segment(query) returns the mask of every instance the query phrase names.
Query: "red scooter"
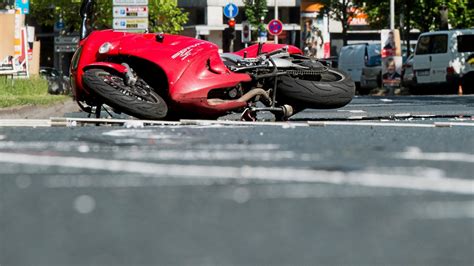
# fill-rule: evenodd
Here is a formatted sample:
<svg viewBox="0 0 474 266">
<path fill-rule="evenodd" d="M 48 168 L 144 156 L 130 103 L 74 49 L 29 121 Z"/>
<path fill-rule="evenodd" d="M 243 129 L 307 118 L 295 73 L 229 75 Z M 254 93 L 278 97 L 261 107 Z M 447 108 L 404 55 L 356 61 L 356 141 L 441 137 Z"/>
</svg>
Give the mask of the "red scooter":
<svg viewBox="0 0 474 266">
<path fill-rule="evenodd" d="M 325 109 L 342 107 L 351 101 L 355 91 L 355 84 L 345 73 L 327 66 L 313 59 L 303 56 L 301 50 L 294 46 L 273 44 L 257 44 L 235 53 L 219 54 L 217 46 L 213 43 L 184 36 L 155 33 L 129 33 L 106 30 L 89 32 L 87 23 L 90 19 L 93 0 L 84 0 L 81 9 L 82 23 L 80 44 L 71 62 L 71 82 L 75 99 L 83 110 L 99 117 L 104 104 L 111 107 L 117 112 L 122 112 L 141 119 L 165 119 L 198 118 L 214 119 L 232 112 L 242 112 L 242 120 L 255 120 L 257 111 L 271 111 L 278 120 L 284 120 L 305 108 Z"/>
</svg>

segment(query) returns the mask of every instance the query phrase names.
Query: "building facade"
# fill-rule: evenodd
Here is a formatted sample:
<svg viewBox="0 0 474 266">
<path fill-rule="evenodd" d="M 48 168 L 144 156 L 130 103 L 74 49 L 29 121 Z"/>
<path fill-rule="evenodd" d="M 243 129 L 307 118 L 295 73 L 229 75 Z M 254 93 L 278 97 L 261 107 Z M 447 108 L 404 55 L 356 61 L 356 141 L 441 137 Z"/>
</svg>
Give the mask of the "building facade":
<svg viewBox="0 0 474 266">
<path fill-rule="evenodd" d="M 184 30 L 183 34 L 189 36 L 207 40 L 217 44 L 221 48 L 225 51 L 228 50 L 228 41 L 223 34 L 224 31 L 227 27 L 227 19 L 224 15 L 223 10 L 224 6 L 231 2 L 239 7 L 239 11 L 236 17 L 236 39 L 234 42 L 234 50 L 237 50 L 245 46 L 241 41 L 242 20 L 245 21 L 245 8 L 242 0 L 178 0 L 178 6 L 189 13 L 189 20 Z M 279 42 L 300 46 L 299 36 L 300 32 L 300 0 L 267 0 L 268 11 L 264 21 L 266 23 L 275 18 L 275 3 L 278 8 L 278 18 L 283 22 L 283 31 L 279 38 Z M 273 36 L 268 36 L 269 41 L 273 39 Z"/>
<path fill-rule="evenodd" d="M 340 21 L 336 21 L 323 16 L 320 13 L 322 6 L 315 0 L 267 0 L 268 11 L 264 21 L 266 23 L 275 18 L 275 6 L 278 6 L 278 18 L 283 22 L 283 31 L 279 37 L 279 43 L 291 44 L 304 49 L 308 46 L 307 42 L 308 28 L 311 25 L 315 25 L 323 37 L 320 41 L 323 45 L 317 44 L 318 50 L 316 57 L 337 56 L 340 49 L 343 45 L 342 27 Z M 233 44 L 234 51 L 245 47 L 241 40 L 242 23 L 245 19 L 245 7 L 242 0 L 178 0 L 178 6 L 189 13 L 189 21 L 185 26 L 184 35 L 207 40 L 217 44 L 224 51 L 229 51 L 229 41 L 224 32 L 227 27 L 227 19 L 223 13 L 224 6 L 230 3 L 236 4 L 239 8 L 239 12 L 236 18 L 236 38 Z M 365 14 L 360 12 L 356 17 L 351 19 L 351 23 L 346 38 L 348 43 L 375 42 L 380 42 L 380 30 L 373 30 L 367 22 Z M 416 33 L 409 37 L 416 40 L 417 36 Z M 272 41 L 273 37 L 268 34 L 268 40 Z M 255 35 L 252 41 L 256 41 Z"/>
</svg>

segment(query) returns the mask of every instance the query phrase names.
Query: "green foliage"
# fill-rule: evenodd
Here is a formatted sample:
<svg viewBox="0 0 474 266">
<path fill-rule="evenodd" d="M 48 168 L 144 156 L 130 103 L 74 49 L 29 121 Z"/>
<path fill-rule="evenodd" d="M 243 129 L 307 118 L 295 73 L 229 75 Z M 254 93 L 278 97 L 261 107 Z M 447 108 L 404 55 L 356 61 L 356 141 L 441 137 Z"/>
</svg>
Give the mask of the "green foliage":
<svg viewBox="0 0 474 266">
<path fill-rule="evenodd" d="M 469 0 L 420 0 L 416 1 L 410 0 L 395 0 L 395 6 L 396 22 L 402 21 L 403 25 L 408 28 L 416 28 L 423 32 L 435 30 L 439 29 L 440 25 L 440 8 L 445 4 L 448 8 L 448 21 L 452 28 L 469 28 L 474 26 L 474 2 Z M 362 6 L 362 2 L 366 4 L 364 9 L 368 16 L 369 22 L 373 28 L 388 28 L 390 16 L 389 1 L 369 0 L 353 0 L 358 4 Z"/>
<path fill-rule="evenodd" d="M 386 15 L 390 8 L 389 6 L 390 2 L 388 1 L 378 2 L 378 5 L 374 5 L 375 1 L 367 1 L 363 0 L 359 1 L 355 1 L 361 5 L 359 6 L 362 6 L 364 2 L 366 4 L 365 8 L 363 8 L 365 13 L 368 15 L 368 19 L 371 27 L 375 29 L 389 28 L 389 19 L 388 15 L 380 16 L 382 10 Z M 396 12 L 397 15 L 400 12 Z"/>
<path fill-rule="evenodd" d="M 344 45 L 347 44 L 346 35 L 347 31 L 349 27 L 349 19 L 354 16 L 355 7 L 357 6 L 355 2 L 351 0 L 322 0 L 318 2 L 323 4 L 322 13 L 327 15 L 331 18 L 335 20 L 340 22 L 342 27 L 343 39 Z"/>
<path fill-rule="evenodd" d="M 184 12 L 179 8 L 177 6 L 177 1 L 163 0 L 150 0 L 149 3 L 150 31 L 155 32 L 178 33 L 183 30 L 183 26 L 188 20 L 188 14 Z"/>
<path fill-rule="evenodd" d="M 80 6 L 80 2 L 71 0 L 31 0 L 30 5 L 30 13 L 27 17 L 30 21 L 34 21 L 41 26 L 53 26 L 55 22 L 59 20 L 60 14 L 64 20 L 67 27 L 70 28 L 70 27 L 74 30 L 79 30 L 80 20 L 80 16 L 78 15 Z"/>
<path fill-rule="evenodd" d="M 0 78 L 0 108 L 23 105 L 46 105 L 58 102 L 63 102 L 71 98 L 69 96 L 61 95 L 51 95 L 47 93 L 48 85 L 46 80 L 40 78 L 20 79 L 11 80 L 4 78 Z"/>
<path fill-rule="evenodd" d="M 68 32 L 79 31 L 81 19 L 79 13 L 81 1 L 77 0 L 31 0 L 31 19 L 35 21 L 42 26 L 53 26 L 56 21 L 62 16 Z M 149 27 L 151 32 L 158 32 L 177 33 L 183 30 L 183 25 L 188 21 L 188 15 L 177 7 L 177 2 L 173 0 L 149 0 Z M 94 5 L 93 24 L 93 28 L 100 29 L 111 28 L 113 18 L 112 15 L 112 0 L 96 0 Z"/>
<path fill-rule="evenodd" d="M 245 14 L 249 22 L 253 27 L 255 29 L 260 29 L 264 31 L 266 31 L 265 26 L 262 22 L 261 18 L 266 16 L 267 12 L 268 12 L 267 5 L 267 1 L 265 0 L 244 0 L 245 10 Z"/>
<path fill-rule="evenodd" d="M 452 0 L 447 2 L 448 12 L 448 18 L 450 23 L 453 28 L 470 28 L 474 27 L 474 1 L 470 0 Z"/>
<path fill-rule="evenodd" d="M 113 19 L 113 13 L 112 15 L 113 9 L 112 0 L 96 0 L 95 3 L 94 8 L 94 12 L 92 18 L 93 24 L 93 28 L 98 29 L 104 29 L 111 28 Z"/>
<path fill-rule="evenodd" d="M 356 7 L 356 6 L 353 1 L 349 0 L 322 0 L 318 2 L 322 4 L 323 4 L 322 12 L 328 15 L 333 19 L 337 21 L 339 21 L 345 24 L 347 24 L 348 19 L 354 16 L 354 10 L 351 8 Z"/>
</svg>

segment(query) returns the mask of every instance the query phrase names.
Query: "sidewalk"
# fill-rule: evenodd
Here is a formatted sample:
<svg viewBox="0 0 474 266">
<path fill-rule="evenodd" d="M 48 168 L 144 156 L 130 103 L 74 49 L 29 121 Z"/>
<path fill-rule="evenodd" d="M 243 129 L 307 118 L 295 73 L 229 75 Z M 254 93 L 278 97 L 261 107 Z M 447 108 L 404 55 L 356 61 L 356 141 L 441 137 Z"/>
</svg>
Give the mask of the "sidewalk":
<svg viewBox="0 0 474 266">
<path fill-rule="evenodd" d="M 40 105 L 32 105 L 12 107 L 0 109 L 0 119 L 47 119 L 51 117 L 62 117 L 65 113 L 76 112 L 80 111 L 80 109 L 75 101 L 71 100 L 67 100 L 66 102 L 58 103 L 51 105 L 44 106 Z"/>
</svg>

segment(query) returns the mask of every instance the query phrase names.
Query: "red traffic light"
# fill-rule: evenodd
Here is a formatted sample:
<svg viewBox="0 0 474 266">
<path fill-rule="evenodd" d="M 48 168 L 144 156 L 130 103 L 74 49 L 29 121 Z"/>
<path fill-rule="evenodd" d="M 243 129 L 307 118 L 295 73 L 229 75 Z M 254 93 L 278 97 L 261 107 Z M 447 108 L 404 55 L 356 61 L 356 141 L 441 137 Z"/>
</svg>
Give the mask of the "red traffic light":
<svg viewBox="0 0 474 266">
<path fill-rule="evenodd" d="M 228 24 L 229 27 L 231 28 L 235 28 L 235 25 L 236 23 L 234 18 L 230 18 L 232 19 L 229 19 Z"/>
</svg>

